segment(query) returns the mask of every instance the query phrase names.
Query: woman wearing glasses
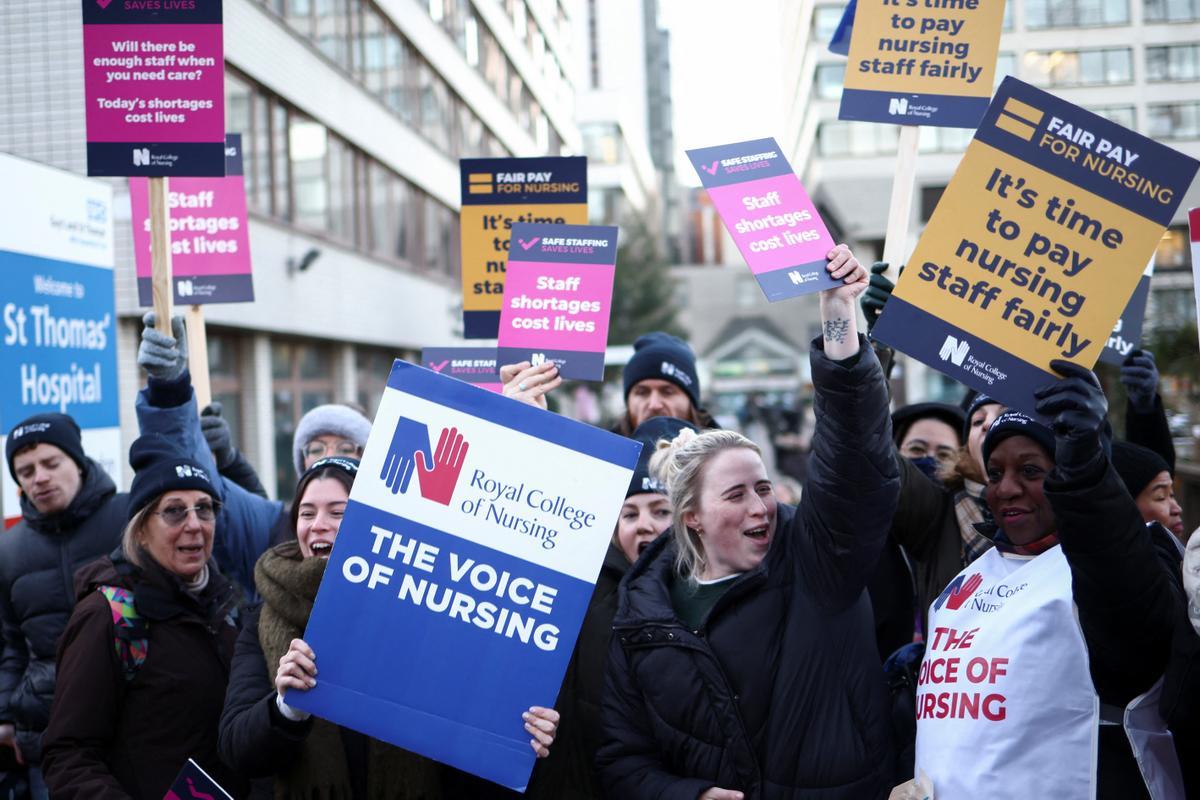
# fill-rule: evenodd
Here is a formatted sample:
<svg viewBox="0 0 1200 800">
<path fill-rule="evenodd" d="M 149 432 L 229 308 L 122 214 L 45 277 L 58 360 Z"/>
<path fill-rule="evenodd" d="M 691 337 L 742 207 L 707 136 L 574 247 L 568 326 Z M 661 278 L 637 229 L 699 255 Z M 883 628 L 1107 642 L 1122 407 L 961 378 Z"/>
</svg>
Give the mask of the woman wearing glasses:
<svg viewBox="0 0 1200 800">
<path fill-rule="evenodd" d="M 58 798 L 162 798 L 189 757 L 236 797 L 245 789 L 240 780 L 222 765 L 217 754 L 217 729 L 237 633 L 236 588 L 219 573 L 211 557 L 218 504 L 208 471 L 161 435 L 145 435 L 134 442 L 129 455 L 135 474 L 129 497 L 129 518 L 120 550 L 80 570 L 75 579 L 78 602 L 59 643 L 56 694 L 43 741 L 43 771 L 51 796 Z"/>
</svg>

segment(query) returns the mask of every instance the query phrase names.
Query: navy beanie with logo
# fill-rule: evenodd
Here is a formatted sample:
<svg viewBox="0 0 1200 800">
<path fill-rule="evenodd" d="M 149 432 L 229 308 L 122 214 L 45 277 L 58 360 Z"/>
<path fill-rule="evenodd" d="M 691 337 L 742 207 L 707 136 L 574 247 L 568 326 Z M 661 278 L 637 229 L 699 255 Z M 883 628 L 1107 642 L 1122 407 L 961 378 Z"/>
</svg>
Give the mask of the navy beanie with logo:
<svg viewBox="0 0 1200 800">
<path fill-rule="evenodd" d="M 646 420 L 636 428 L 631 437 L 643 445 L 639 458 L 626 494 L 627 498 L 634 495 L 648 493 L 667 494 L 667 488 L 664 482 L 651 475 L 649 468 L 649 462 L 660 440 L 671 441 L 685 428 L 698 433 L 697 427 L 691 423 L 677 418 L 660 416 Z"/>
<path fill-rule="evenodd" d="M 624 395 L 626 399 L 635 384 L 643 380 L 656 379 L 668 381 L 678 386 L 690 397 L 693 407 L 700 408 L 700 387 L 695 355 L 686 342 L 674 336 L 661 332 L 652 332 L 639 337 L 634 344 L 635 352 L 625 367 L 623 375 Z"/>
<path fill-rule="evenodd" d="M 86 471 L 88 462 L 83 450 L 80 428 L 72 417 L 59 413 L 44 413 L 29 417 L 17 425 L 9 432 L 6 444 L 6 458 L 10 472 L 15 481 L 14 458 L 18 452 L 43 443 L 58 447 L 76 463 L 80 469 Z"/>
<path fill-rule="evenodd" d="M 136 514 L 163 494 L 170 491 L 196 490 L 205 492 L 215 499 L 217 495 L 208 471 L 185 453 L 170 439 L 160 434 L 145 434 L 134 441 L 130 449 L 129 461 L 135 473 L 129 494 L 129 519 L 133 518 Z"/>
<path fill-rule="evenodd" d="M 1020 435 L 1031 439 L 1043 449 L 1052 461 L 1055 459 L 1055 437 L 1053 431 L 1047 426 L 1020 412 L 1009 410 L 999 415 L 989 428 L 983 443 L 983 457 L 986 464 L 991 454 L 1000 443 L 1010 437 Z"/>
</svg>

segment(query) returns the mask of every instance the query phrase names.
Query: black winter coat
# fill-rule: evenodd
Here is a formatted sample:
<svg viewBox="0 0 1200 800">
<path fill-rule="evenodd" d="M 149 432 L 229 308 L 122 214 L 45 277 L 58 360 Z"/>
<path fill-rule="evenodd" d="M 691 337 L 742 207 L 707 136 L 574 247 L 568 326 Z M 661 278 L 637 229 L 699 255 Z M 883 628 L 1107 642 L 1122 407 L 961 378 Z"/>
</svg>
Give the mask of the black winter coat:
<svg viewBox="0 0 1200 800">
<path fill-rule="evenodd" d="M 59 672 L 53 712 L 44 737 L 43 771 L 51 796 L 59 800 L 161 800 L 188 758 L 192 758 L 234 797 L 241 797 L 245 789 L 241 779 L 221 763 L 217 755 L 217 731 L 236 635 L 236 590 L 209 562 L 210 582 L 197 598 L 184 591 L 179 579 L 151 562 L 142 570 L 117 558 L 117 565 L 106 558 L 80 571 L 77 580 L 79 601 L 62 638 L 59 653 Z M 147 622 L 147 659 L 128 682 L 114 648 L 115 635 L 111 607 L 96 587 L 107 584 L 132 588 L 138 614 Z"/>
<path fill-rule="evenodd" d="M 1089 666 L 1099 702 L 1121 708 L 1149 689 L 1166 671 L 1177 626 L 1187 614 L 1178 572 L 1178 550 L 1165 529 L 1157 525 L 1147 526 L 1114 469 L 1105 462 L 1103 473 L 1069 483 L 1056 469 L 1045 478 L 1044 493 L 1055 513 L 1059 540 L 1071 571 L 1072 591 L 1088 652 Z M 1115 725 L 1100 725 L 1098 752 L 1098 798 L 1127 800 L 1148 796 L 1122 727 Z"/>
<path fill-rule="evenodd" d="M 0 533 L 0 619 L 3 637 L 3 655 L 0 659 L 0 719 L 15 724 L 19 746 L 27 762 L 37 765 L 41 760 L 41 736 L 49 720 L 55 685 L 55 655 L 58 642 L 76 603 L 73 575 L 79 568 L 108 554 L 118 545 L 127 520 L 127 494 L 117 494 L 115 484 L 99 464 L 89 459 L 79 492 L 66 510 L 50 517 L 40 514 L 26 497 L 21 497 L 22 521 L 6 532 Z"/>
<path fill-rule="evenodd" d="M 603 706 L 604 742 L 597 761 L 608 797 L 693 800 L 710 787 L 741 790 L 751 800 L 782 798 L 868 800 L 887 796 L 894 776 L 889 697 L 875 644 L 871 610 L 864 589 L 889 530 L 898 495 L 898 475 L 882 371 L 862 339 L 860 357 L 833 363 L 815 342 L 811 354 L 817 423 L 807 486 L 799 509 L 778 505 L 775 537 L 763 562 L 735 580 L 698 629 L 687 629 L 677 616 L 670 600 L 675 545 L 671 537 L 661 537 L 650 546 L 621 583 Z"/>
</svg>

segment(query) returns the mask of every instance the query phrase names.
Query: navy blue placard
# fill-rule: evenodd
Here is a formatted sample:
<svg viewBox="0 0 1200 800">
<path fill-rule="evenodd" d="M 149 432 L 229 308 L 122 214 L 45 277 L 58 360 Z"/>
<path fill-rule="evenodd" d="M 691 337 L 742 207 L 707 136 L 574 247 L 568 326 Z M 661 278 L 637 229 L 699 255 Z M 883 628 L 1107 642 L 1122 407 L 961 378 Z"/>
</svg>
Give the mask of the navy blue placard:
<svg viewBox="0 0 1200 800">
<path fill-rule="evenodd" d="M 1057 380 L 1056 376 L 893 295 L 887 302 L 886 313 L 881 315 L 872 332 L 873 337 L 936 369 L 962 384 L 1000 400 L 1003 404 L 1043 421 L 1048 421 L 1035 410 L 1034 390 Z"/>
<path fill-rule="evenodd" d="M 478 339 L 495 338 L 499 327 L 500 310 L 473 311 L 464 309 L 463 314 L 464 328 L 463 337 L 469 339 Z"/>
<path fill-rule="evenodd" d="M 686 152 L 705 188 L 710 188 L 740 183 L 747 181 L 793 174 L 789 163 L 773 138 L 766 138 L 737 143 L 689 150 Z"/>
<path fill-rule="evenodd" d="M 878 122 L 883 120 L 906 125 L 933 125 L 949 127 L 974 128 L 980 122 L 990 102 L 989 98 L 877 91 L 845 88 L 843 92 L 838 118 L 842 120 Z"/>
<path fill-rule="evenodd" d="M 1004 80 L 977 131 L 975 138 L 1163 226 L 1169 225 L 1200 167 L 1196 160 L 1010 76 Z M 1098 152 L 1106 145 L 1122 148 Z M 1119 170 L 1126 175 L 1119 181 L 1114 178 Z M 1078 153 L 1073 159 L 1070 155 L 1072 145 Z M 1132 155 L 1137 155 L 1127 166 L 1124 162 Z"/>
<path fill-rule="evenodd" d="M 1119 366 L 1130 352 L 1140 346 L 1145 315 L 1150 289 L 1151 276 L 1143 275 L 1100 355 L 1100 361 Z"/>
<path fill-rule="evenodd" d="M 829 43 L 828 48 L 831 53 L 848 57 L 856 8 L 857 0 L 850 0 L 846 7 Z"/>
<path fill-rule="evenodd" d="M 87 142 L 88 176 L 125 177 L 170 177 L 176 164 L 184 165 L 183 177 L 225 177 L 226 162 L 225 144 L 218 142 L 195 143 L 179 142 L 158 143 L 104 142 Z"/>
<path fill-rule="evenodd" d="M 554 263 L 615 264 L 618 244 L 618 228 L 614 226 L 597 226 L 560 224 L 549 226 L 518 223 L 513 226 L 508 261 L 521 261 L 543 263 Z"/>
<path fill-rule="evenodd" d="M 512 158 L 484 158 L 460 159 L 461 200 L 463 205 L 543 204 L 581 204 L 587 202 L 587 159 L 582 156 L 566 157 Z M 508 187 L 528 188 L 542 184 L 554 187 L 554 191 L 503 191 Z M 514 177 L 519 174 L 525 176 L 518 180 L 502 180 L 500 176 L 505 175 Z"/>
<path fill-rule="evenodd" d="M 223 0 L 82 0 L 82 11 L 83 23 L 87 25 L 98 24 L 221 24 L 223 20 L 222 13 Z"/>
</svg>

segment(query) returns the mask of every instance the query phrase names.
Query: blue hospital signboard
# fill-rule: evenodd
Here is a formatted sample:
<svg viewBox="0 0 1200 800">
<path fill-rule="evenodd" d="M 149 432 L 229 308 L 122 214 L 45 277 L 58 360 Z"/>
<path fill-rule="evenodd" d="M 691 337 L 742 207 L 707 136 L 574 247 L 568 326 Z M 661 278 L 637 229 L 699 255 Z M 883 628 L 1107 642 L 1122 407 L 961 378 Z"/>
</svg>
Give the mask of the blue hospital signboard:
<svg viewBox="0 0 1200 800">
<path fill-rule="evenodd" d="M 107 184 L 0 153 L 0 185 L 21 189 L 0 194 L 0 442 L 19 421 L 38 413 L 59 412 L 71 415 L 81 428 L 85 451 L 119 483 L 122 454 L 120 445 L 113 270 L 112 188 Z M 2 474 L 4 516 L 10 520 L 20 515 L 15 483 L 5 468 Z"/>
<path fill-rule="evenodd" d="M 553 706 L 641 447 L 635 442 L 397 360 L 394 364 L 305 636 L 317 656 L 319 676 L 314 690 L 287 693 L 287 703 L 336 723 L 518 790 L 525 788 L 535 758 L 520 715 L 532 705 Z"/>
</svg>

